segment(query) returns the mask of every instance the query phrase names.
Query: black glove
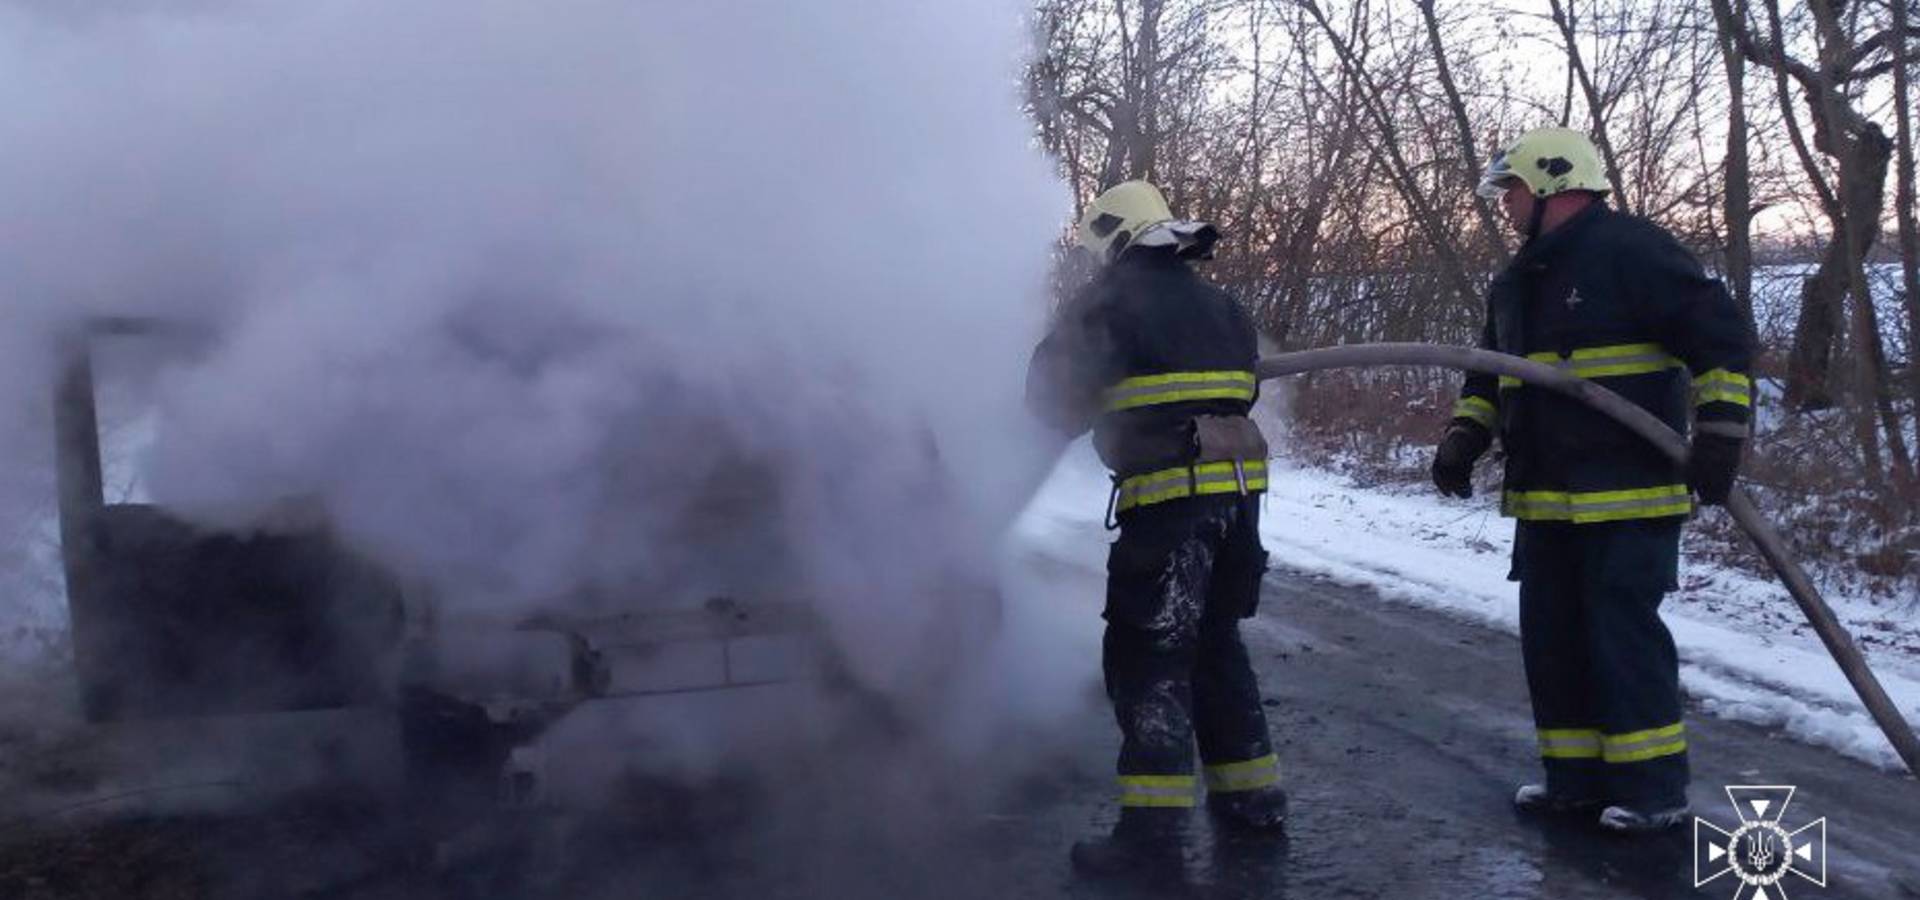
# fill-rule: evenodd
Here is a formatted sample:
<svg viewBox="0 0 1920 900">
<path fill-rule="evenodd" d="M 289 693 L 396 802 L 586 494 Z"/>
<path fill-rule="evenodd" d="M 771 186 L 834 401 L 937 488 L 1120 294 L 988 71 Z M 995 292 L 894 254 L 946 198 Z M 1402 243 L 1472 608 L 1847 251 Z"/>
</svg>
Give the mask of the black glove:
<svg viewBox="0 0 1920 900">
<path fill-rule="evenodd" d="M 1492 436 L 1488 429 L 1476 423 L 1458 418 L 1447 429 L 1436 451 L 1432 472 L 1433 482 L 1442 494 L 1466 499 L 1472 496 L 1471 474 L 1475 462 L 1491 446 Z"/>
<path fill-rule="evenodd" d="M 1695 433 L 1685 467 L 1687 484 L 1705 505 L 1721 505 L 1725 503 L 1735 482 L 1741 462 L 1744 441 L 1737 438 L 1709 433 Z"/>
</svg>

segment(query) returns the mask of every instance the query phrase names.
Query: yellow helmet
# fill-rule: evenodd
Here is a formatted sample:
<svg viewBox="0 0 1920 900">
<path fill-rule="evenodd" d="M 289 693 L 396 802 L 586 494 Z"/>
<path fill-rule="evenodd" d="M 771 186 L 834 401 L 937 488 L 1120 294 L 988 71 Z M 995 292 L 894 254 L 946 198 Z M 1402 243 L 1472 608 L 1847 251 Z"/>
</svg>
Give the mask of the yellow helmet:
<svg viewBox="0 0 1920 900">
<path fill-rule="evenodd" d="M 1505 179 L 1516 178 L 1525 183 L 1536 197 L 1545 197 L 1571 190 L 1584 190 L 1605 194 L 1611 191 L 1597 149 L 1584 133 L 1567 128 L 1545 127 L 1526 132 L 1505 149 L 1495 154 L 1482 176 L 1476 190 L 1480 196 L 1495 200 L 1506 191 Z"/>
<path fill-rule="evenodd" d="M 1133 246 L 1170 246 L 1178 256 L 1188 259 L 1210 258 L 1213 246 L 1219 237 L 1218 229 L 1207 223 L 1175 219 L 1163 195 L 1155 186 L 1145 180 L 1133 180 L 1118 184 L 1099 195 L 1087 207 L 1078 226 L 1078 242 L 1104 262 L 1110 262 Z"/>
</svg>

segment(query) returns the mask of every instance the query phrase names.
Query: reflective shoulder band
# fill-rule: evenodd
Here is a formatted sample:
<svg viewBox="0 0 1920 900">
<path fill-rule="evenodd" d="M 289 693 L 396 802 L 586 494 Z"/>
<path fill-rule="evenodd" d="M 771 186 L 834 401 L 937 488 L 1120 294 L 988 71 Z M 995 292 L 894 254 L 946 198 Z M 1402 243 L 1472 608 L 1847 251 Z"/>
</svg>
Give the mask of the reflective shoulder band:
<svg viewBox="0 0 1920 900">
<path fill-rule="evenodd" d="M 1176 372 L 1127 378 L 1108 388 L 1105 395 L 1107 411 L 1112 412 L 1154 405 L 1212 399 L 1242 400 L 1250 402 L 1254 399 L 1257 380 L 1253 371 L 1228 370 L 1222 371 Z"/>
<path fill-rule="evenodd" d="M 1745 374 L 1717 368 L 1706 372 L 1693 379 L 1694 404 L 1698 406 L 1716 402 L 1732 403 L 1744 407 L 1751 407 L 1751 379 Z"/>
</svg>

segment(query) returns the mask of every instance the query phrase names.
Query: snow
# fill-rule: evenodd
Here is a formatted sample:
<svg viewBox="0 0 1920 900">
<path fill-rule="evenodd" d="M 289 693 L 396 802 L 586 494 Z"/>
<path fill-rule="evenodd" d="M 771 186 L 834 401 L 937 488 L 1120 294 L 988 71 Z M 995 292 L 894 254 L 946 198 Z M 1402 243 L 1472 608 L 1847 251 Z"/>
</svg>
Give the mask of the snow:
<svg viewBox="0 0 1920 900">
<path fill-rule="evenodd" d="M 1263 516 L 1263 539 L 1274 567 L 1371 589 L 1387 600 L 1440 611 L 1509 633 L 1518 633 L 1517 585 L 1506 580 L 1513 525 L 1499 516 L 1494 496 L 1457 501 L 1408 487 L 1362 487 L 1345 477 L 1279 457 L 1271 462 Z M 1680 591 L 1668 598 L 1662 612 L 1681 650 L 1683 687 L 1710 714 L 1779 730 L 1782 734 L 1892 771 L 1905 769 L 1783 587 L 1713 564 L 1683 559 Z M 1070 448 L 1016 527 L 1019 540 L 1057 560 L 1100 572 L 1108 535 L 1100 520 L 1108 490 L 1107 475 L 1084 440 Z M 1887 691 L 1910 721 L 1920 721 L 1920 626 L 1891 620 L 1884 608 L 1854 598 L 1828 597 L 1837 614 L 1857 636 L 1869 632 L 1875 640 L 1862 648 Z"/>
</svg>

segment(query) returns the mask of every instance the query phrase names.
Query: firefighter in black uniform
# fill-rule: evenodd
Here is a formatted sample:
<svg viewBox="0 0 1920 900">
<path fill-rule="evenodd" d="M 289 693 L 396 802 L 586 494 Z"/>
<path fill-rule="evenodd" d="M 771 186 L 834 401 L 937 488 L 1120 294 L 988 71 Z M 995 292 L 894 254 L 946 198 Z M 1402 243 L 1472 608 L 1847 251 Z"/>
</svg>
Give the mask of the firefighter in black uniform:
<svg viewBox="0 0 1920 900">
<path fill-rule="evenodd" d="M 1545 362 L 1600 384 L 1651 412 L 1684 435 L 1693 419 L 1690 458 L 1681 467 L 1615 421 L 1571 398 L 1490 375 L 1469 375 L 1436 455 L 1432 477 L 1442 493 L 1470 497 L 1472 464 L 1497 434 L 1506 453 L 1502 511 L 1517 520 L 1511 577 L 1519 581 L 1523 654 L 1546 781 L 1520 787 L 1514 801 L 1522 810 L 1592 815 L 1609 831 L 1645 833 L 1681 824 L 1688 814 L 1688 766 L 1674 640 L 1656 612 L 1665 593 L 1676 588 L 1680 530 L 1694 503 L 1723 504 L 1736 476 L 1749 423 L 1753 332 L 1725 290 L 1665 229 L 1608 208 L 1599 155 L 1583 133 L 1545 127 L 1525 134 L 1494 159 L 1478 187 L 1483 197 L 1496 198 L 1526 243 L 1491 283 L 1482 347 Z"/>
<path fill-rule="evenodd" d="M 1079 241 L 1106 265 L 1088 286 L 1063 305 L 1052 330 L 1035 350 L 1028 375 L 1028 405 L 1067 436 L 1093 429 L 1096 450 L 1115 475 L 1108 520 L 1120 530 L 1109 554 L 1102 669 L 1123 739 L 1118 764 L 1121 815 L 1112 833 L 1074 846 L 1074 867 L 1090 875 L 1177 871 L 1185 820 L 1195 801 L 1194 745 L 1197 739 L 1210 810 L 1230 826 L 1259 831 L 1282 828 L 1287 807 L 1257 685 L 1239 631 L 1239 620 L 1253 614 L 1267 560 L 1258 534 L 1259 496 L 1266 484 L 1267 445 L 1248 413 L 1256 396 L 1257 335 L 1248 315 L 1231 297 L 1191 272 L 1187 260 L 1208 257 L 1219 233 L 1209 224 L 1174 219 L 1158 189 L 1141 180 L 1115 185 L 1092 202 L 1079 226 Z"/>
</svg>

